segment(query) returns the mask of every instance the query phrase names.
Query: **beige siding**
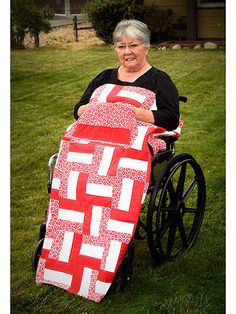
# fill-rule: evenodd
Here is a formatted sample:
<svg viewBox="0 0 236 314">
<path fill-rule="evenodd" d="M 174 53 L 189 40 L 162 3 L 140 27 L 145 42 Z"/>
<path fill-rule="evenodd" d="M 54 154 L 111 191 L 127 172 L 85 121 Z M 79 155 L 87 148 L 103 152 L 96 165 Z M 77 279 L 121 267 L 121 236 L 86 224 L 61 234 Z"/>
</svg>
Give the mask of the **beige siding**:
<svg viewBox="0 0 236 314">
<path fill-rule="evenodd" d="M 225 15 L 224 17 L 225 10 L 223 9 L 198 9 L 197 14 L 197 36 L 199 39 L 210 38 L 225 38 Z"/>
<path fill-rule="evenodd" d="M 225 39 L 225 8 L 210 8 L 212 9 L 204 8 L 197 8 L 197 39 L 211 38 L 214 39 Z M 144 5 L 154 5 L 162 9 L 166 9 L 168 8 L 173 10 L 175 14 L 175 19 L 186 17 L 187 13 L 187 0 L 144 0 Z M 177 36 L 186 36 L 186 30 L 177 30 Z"/>
</svg>

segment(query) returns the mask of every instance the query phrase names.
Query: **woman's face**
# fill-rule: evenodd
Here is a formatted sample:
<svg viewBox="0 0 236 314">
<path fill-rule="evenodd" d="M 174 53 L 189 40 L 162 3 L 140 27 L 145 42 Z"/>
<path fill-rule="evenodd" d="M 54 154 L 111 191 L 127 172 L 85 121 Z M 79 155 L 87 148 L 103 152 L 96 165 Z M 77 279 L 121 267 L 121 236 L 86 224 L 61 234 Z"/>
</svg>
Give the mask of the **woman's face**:
<svg viewBox="0 0 236 314">
<path fill-rule="evenodd" d="M 145 47 L 143 43 L 139 40 L 134 38 L 127 37 L 123 37 L 121 40 L 117 41 L 115 49 L 119 60 L 122 66 L 124 66 L 127 71 L 131 72 L 135 72 L 140 70 L 147 61 L 148 48 Z"/>
</svg>

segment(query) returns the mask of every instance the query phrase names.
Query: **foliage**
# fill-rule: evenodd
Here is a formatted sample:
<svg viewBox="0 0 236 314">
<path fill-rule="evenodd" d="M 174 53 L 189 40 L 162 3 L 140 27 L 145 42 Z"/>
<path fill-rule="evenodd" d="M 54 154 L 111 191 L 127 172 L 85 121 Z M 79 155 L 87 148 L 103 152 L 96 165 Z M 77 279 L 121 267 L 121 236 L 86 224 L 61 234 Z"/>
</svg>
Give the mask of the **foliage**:
<svg viewBox="0 0 236 314">
<path fill-rule="evenodd" d="M 135 7 L 135 11 L 134 14 L 135 18 L 139 19 L 147 24 L 151 32 L 151 41 L 156 43 L 167 40 L 173 37 L 174 33 L 173 25 L 174 23 L 175 18 L 174 11 L 171 9 L 161 9 L 158 7 L 153 5 L 151 6 L 139 6 Z"/>
<path fill-rule="evenodd" d="M 73 106 L 81 96 L 91 79 L 105 68 L 119 66 L 113 50 L 107 46 L 91 46 L 84 49 L 72 50 L 45 48 L 12 51 L 11 58 L 11 210 L 11 297 L 12 313 L 66 313 L 70 314 L 79 313 L 139 314 L 144 313 L 157 314 L 177 313 L 206 314 L 210 313 L 219 314 L 225 313 L 225 182 L 225 61 L 224 50 L 173 50 L 161 51 L 151 48 L 148 62 L 168 73 L 176 84 L 180 94 L 188 96 L 188 102 L 181 105 L 181 115 L 184 121 L 184 126 L 181 137 L 176 144 L 177 153 L 187 152 L 193 155 L 202 167 L 206 178 L 207 188 L 207 201 L 204 219 L 197 243 L 188 253 L 174 261 L 156 266 L 150 256 L 146 240 L 136 242 L 133 279 L 130 286 L 122 293 L 109 296 L 99 304 L 80 298 L 61 289 L 48 285 L 36 285 L 35 276 L 31 268 L 31 256 L 37 242 L 39 226 L 44 221 L 45 209 L 48 203 L 47 184 L 48 169 L 47 165 L 48 159 L 52 154 L 58 151 L 61 137 L 66 129 L 73 121 Z"/>
<path fill-rule="evenodd" d="M 187 25 L 186 20 L 186 16 L 183 16 L 179 18 L 174 22 L 174 25 L 173 25 L 175 29 L 186 29 Z"/>
<path fill-rule="evenodd" d="M 130 18 L 132 10 L 132 0 L 119 0 L 121 1 L 113 0 L 89 0 L 85 5 L 83 9 L 87 14 L 90 21 L 91 21 L 92 25 L 96 32 L 97 36 L 103 40 L 107 43 L 112 43 L 112 35 L 114 30 L 117 23 L 124 18 Z"/>
<path fill-rule="evenodd" d="M 51 26 L 49 20 L 53 18 L 54 14 L 51 8 L 48 5 L 39 10 L 38 8 L 34 6 L 32 10 L 32 13 L 29 25 L 28 24 L 30 34 L 35 38 L 35 46 L 39 48 L 39 33 L 42 31 L 46 33 L 47 33 L 51 30 Z"/>
<path fill-rule="evenodd" d="M 35 46 L 39 48 L 39 33 L 42 31 L 47 33 L 52 29 L 48 20 L 53 18 L 54 14 L 52 10 L 48 5 L 40 9 L 35 6 L 33 0 L 12 0 L 11 5 L 11 44 L 12 48 L 24 48 L 24 40 L 26 32 L 28 32 L 34 37 L 35 41 Z"/>
<path fill-rule="evenodd" d="M 89 0 L 84 7 L 84 10 L 87 14 L 98 37 L 105 41 L 107 43 L 112 43 L 112 34 L 117 23 L 121 20 L 125 18 L 135 18 L 145 22 L 148 26 L 151 32 L 151 41 L 156 43 L 157 42 L 171 38 L 173 36 L 174 12 L 170 9 L 165 10 L 153 5 L 152 6 L 140 5 L 136 5 L 133 0 L 122 0 L 118 1 L 114 0 Z"/>
<path fill-rule="evenodd" d="M 32 0 L 12 0 L 11 3 L 11 46 L 13 47 L 17 47 L 21 48 L 24 47 L 24 39 L 27 27 L 28 27 L 30 20 L 31 13 L 33 4 Z"/>
</svg>

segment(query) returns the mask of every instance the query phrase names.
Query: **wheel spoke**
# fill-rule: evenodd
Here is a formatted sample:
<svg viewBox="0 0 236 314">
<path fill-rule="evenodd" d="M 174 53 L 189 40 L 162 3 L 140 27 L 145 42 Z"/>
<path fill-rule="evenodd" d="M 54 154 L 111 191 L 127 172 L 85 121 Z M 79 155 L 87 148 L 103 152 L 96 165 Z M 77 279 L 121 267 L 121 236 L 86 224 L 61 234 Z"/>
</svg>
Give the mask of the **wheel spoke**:
<svg viewBox="0 0 236 314">
<path fill-rule="evenodd" d="M 180 217 L 178 223 L 178 227 L 182 241 L 184 247 L 187 248 L 187 240 L 185 230 L 184 231 L 183 219 L 184 218 Z"/>
<path fill-rule="evenodd" d="M 196 208 L 185 208 L 185 213 L 189 213 L 193 214 L 200 213 L 204 210 Z"/>
<path fill-rule="evenodd" d="M 159 221 L 161 226 L 162 226 L 165 224 L 166 218 L 166 204 L 167 196 L 165 191 L 164 195 L 161 200 L 161 205 L 159 202 L 160 211 L 157 210 L 158 214 L 156 224 L 158 225 Z"/>
<path fill-rule="evenodd" d="M 197 183 L 196 177 L 194 177 L 194 179 L 192 181 L 189 185 L 183 196 L 183 201 L 186 202 L 194 188 Z"/>
<path fill-rule="evenodd" d="M 185 163 L 184 163 L 181 168 L 180 174 L 179 177 L 177 186 L 176 190 L 176 194 L 179 200 L 182 199 L 184 189 L 184 185 L 185 181 L 186 173 L 187 164 Z"/>
<path fill-rule="evenodd" d="M 172 213 L 176 211 L 176 209 L 175 208 L 171 206 L 172 207 L 162 207 L 161 210 L 163 213 L 167 212 L 168 213 Z"/>
<path fill-rule="evenodd" d="M 171 181 L 169 181 L 167 187 L 169 194 L 170 199 L 172 203 L 176 203 L 177 199 L 177 196 L 173 186 L 173 182 Z"/>
<path fill-rule="evenodd" d="M 165 225 L 164 226 L 160 226 L 162 227 L 159 229 L 159 237 L 161 238 L 167 230 L 169 228 L 173 225 L 175 224 L 176 219 L 175 215 L 168 215 L 169 217 L 167 218 L 170 218 L 165 221 Z"/>
<path fill-rule="evenodd" d="M 167 249 L 167 256 L 170 257 L 171 255 L 172 250 L 174 245 L 176 230 L 177 230 L 177 223 L 175 223 L 177 222 L 173 223 L 170 227 L 168 238 Z"/>
</svg>

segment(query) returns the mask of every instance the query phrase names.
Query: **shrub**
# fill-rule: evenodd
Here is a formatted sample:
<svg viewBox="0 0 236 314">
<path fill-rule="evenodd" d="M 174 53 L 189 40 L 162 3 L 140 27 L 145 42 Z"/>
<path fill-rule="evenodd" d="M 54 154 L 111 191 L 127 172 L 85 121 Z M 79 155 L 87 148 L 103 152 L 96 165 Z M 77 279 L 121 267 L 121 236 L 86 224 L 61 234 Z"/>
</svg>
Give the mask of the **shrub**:
<svg viewBox="0 0 236 314">
<path fill-rule="evenodd" d="M 133 0 L 89 0 L 82 9 L 87 14 L 90 21 L 93 27 L 96 32 L 97 36 L 105 42 L 111 44 L 112 42 L 112 35 L 116 25 L 119 21 L 125 18 L 135 18 L 144 22 L 147 24 L 151 32 L 151 42 L 157 42 L 169 39 L 173 36 L 174 12 L 170 9 L 163 10 L 155 6 L 135 5 Z"/>
<path fill-rule="evenodd" d="M 93 27 L 96 32 L 97 36 L 105 42 L 111 44 L 112 42 L 112 35 L 116 25 L 119 21 L 123 19 L 132 17 L 132 13 L 133 11 L 132 6 L 133 0 L 90 0 L 85 5 L 83 9 L 87 14 L 90 21 Z"/>
</svg>

